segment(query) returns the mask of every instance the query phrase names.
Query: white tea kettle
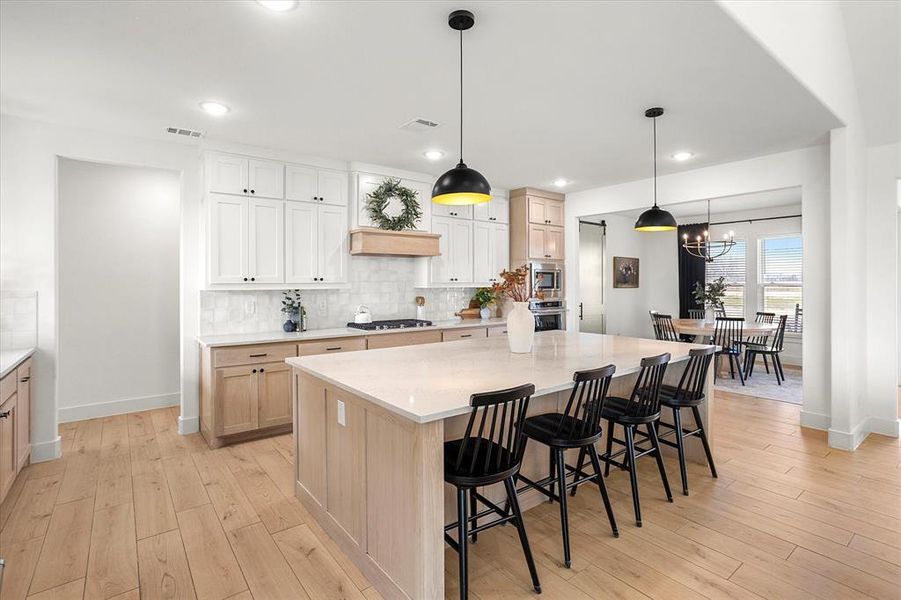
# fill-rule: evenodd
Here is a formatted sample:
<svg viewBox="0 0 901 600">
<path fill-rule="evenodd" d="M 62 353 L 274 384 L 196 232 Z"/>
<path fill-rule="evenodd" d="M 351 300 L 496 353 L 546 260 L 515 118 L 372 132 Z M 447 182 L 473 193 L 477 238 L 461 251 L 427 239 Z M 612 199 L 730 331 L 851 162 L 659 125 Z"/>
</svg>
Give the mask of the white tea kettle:
<svg viewBox="0 0 901 600">
<path fill-rule="evenodd" d="M 357 308 L 354 318 L 354 324 L 366 324 L 372 322 L 372 316 L 368 307 L 361 304 Z"/>
</svg>

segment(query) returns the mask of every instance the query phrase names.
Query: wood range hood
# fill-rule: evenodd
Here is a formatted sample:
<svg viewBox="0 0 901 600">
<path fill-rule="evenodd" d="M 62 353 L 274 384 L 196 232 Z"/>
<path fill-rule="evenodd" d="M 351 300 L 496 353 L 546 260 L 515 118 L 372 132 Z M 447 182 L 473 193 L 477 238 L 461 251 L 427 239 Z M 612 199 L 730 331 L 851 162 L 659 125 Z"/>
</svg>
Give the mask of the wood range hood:
<svg viewBox="0 0 901 600">
<path fill-rule="evenodd" d="M 418 231 L 395 231 L 364 227 L 350 230 L 350 255 L 418 257 L 440 256 L 439 243 L 440 234 Z"/>
</svg>

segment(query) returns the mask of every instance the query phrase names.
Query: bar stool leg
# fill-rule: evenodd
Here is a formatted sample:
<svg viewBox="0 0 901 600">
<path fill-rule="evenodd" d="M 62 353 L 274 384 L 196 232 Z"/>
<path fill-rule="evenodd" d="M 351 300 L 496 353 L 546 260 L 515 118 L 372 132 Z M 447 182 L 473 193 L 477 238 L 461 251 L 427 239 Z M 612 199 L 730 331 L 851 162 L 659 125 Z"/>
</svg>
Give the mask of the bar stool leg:
<svg viewBox="0 0 901 600">
<path fill-rule="evenodd" d="M 468 523 L 467 516 L 467 491 L 463 488 L 458 488 L 457 498 L 458 518 L 458 547 L 459 568 L 460 590 L 460 600 L 468 600 L 468 538 L 467 527 Z"/>
<path fill-rule="evenodd" d="M 475 488 L 471 488 L 469 491 L 469 503 L 470 501 L 469 510 L 469 514 L 474 515 L 478 514 L 478 508 Z M 476 543 L 478 534 L 475 532 L 471 534 L 471 539 L 472 543 Z M 474 518 L 472 525 L 475 529 L 478 525 L 477 519 Z"/>
<path fill-rule="evenodd" d="M 692 407 L 693 414 L 697 428 L 700 430 L 699 434 L 700 436 L 712 477 L 717 478 L 718 476 L 714 464 L 713 458 L 702 420 L 700 415 L 699 408 L 695 406 L 696 407 Z"/>
<path fill-rule="evenodd" d="M 577 483 L 581 478 L 580 474 L 584 466 L 584 462 L 586 457 L 586 449 L 581 447 L 579 454 L 577 462 L 577 470 L 574 476 L 574 483 Z M 578 486 L 574 484 L 569 494 L 573 497 L 575 497 L 578 487 Z M 597 474 L 600 476 L 600 473 Z"/>
<path fill-rule="evenodd" d="M 595 447 L 592 445 L 587 448 L 597 477 L 597 481 L 608 518 L 614 537 L 619 537 L 618 529 L 609 498 L 608 493 L 604 479 L 601 475 L 600 461 Z"/>
<path fill-rule="evenodd" d="M 685 458 L 683 433 L 682 429 L 681 410 L 680 408 L 673 407 L 673 418 L 676 431 L 676 440 L 683 492 L 682 490 L 683 495 L 688 496 L 687 472 Z"/>
<path fill-rule="evenodd" d="M 528 540 L 514 483 L 512 478 L 504 479 L 504 484 L 507 492 L 509 504 L 516 518 L 515 522 L 523 551 L 530 573 L 534 589 L 537 593 L 541 594 L 541 588 L 540 583 Z"/>
<path fill-rule="evenodd" d="M 611 457 L 612 451 L 612 446 L 615 428 L 615 424 L 612 420 L 608 420 L 607 436 L 606 445 L 606 455 L 608 458 Z M 609 474 L 610 464 L 609 460 L 605 462 L 604 473 L 605 479 Z"/>
<path fill-rule="evenodd" d="M 634 435 L 634 426 L 630 425 L 624 425 L 624 432 L 628 461 L 634 511 L 636 520 L 636 526 L 642 527 L 638 489 L 638 484 L 637 473 L 635 467 L 635 451 L 633 435 Z"/>
<path fill-rule="evenodd" d="M 555 449 L 553 447 L 549 447 L 549 463 L 548 472 L 550 476 L 554 476 L 556 473 L 556 465 L 555 461 L 556 457 Z M 549 483 L 549 490 L 552 495 L 555 493 L 555 483 L 553 479 Z M 548 502 L 552 504 L 555 501 L 551 497 Z M 561 488 L 561 493 L 565 493 L 565 488 Z"/>
<path fill-rule="evenodd" d="M 571 557 L 569 533 L 568 518 L 568 512 L 566 488 L 566 474 L 565 459 L 563 454 L 563 450 L 559 448 L 555 450 L 555 463 L 557 471 L 557 481 L 560 492 L 559 496 L 560 504 L 560 514 L 564 554 L 564 565 L 567 569 L 571 567 Z"/>
<path fill-rule="evenodd" d="M 666 473 L 659 442 L 654 427 L 649 423 L 647 427 L 650 439 L 654 448 L 654 453 L 668 501 L 673 503 L 673 498 Z"/>
</svg>

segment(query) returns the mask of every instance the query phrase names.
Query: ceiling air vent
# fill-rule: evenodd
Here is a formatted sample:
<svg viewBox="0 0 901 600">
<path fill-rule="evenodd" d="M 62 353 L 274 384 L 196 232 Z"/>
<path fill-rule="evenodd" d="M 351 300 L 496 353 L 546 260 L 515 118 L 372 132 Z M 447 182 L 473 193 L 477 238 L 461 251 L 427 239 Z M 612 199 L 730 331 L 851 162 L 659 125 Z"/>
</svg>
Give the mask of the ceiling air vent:
<svg viewBox="0 0 901 600">
<path fill-rule="evenodd" d="M 167 132 L 171 134 L 179 135 L 191 138 L 200 138 L 204 136 L 204 132 L 182 128 L 168 127 Z"/>
<path fill-rule="evenodd" d="M 400 129 L 416 132 L 423 132 L 438 127 L 439 123 L 423 118 L 415 118 L 400 125 Z"/>
</svg>

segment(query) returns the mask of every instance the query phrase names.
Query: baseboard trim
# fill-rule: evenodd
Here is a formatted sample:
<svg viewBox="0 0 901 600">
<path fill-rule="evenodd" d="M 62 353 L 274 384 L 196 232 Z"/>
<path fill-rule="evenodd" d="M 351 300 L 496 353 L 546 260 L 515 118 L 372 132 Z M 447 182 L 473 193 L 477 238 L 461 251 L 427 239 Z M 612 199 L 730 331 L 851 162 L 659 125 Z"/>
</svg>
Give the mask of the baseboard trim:
<svg viewBox="0 0 901 600">
<path fill-rule="evenodd" d="M 828 431 L 831 425 L 831 417 L 825 414 L 807 411 L 802 410 L 800 414 L 800 425 L 803 427 L 820 430 Z"/>
<path fill-rule="evenodd" d="M 58 409 L 58 422 L 63 423 L 130 413 L 176 405 L 180 404 L 180 393 L 173 393 L 151 396 L 123 399 Z"/>
<path fill-rule="evenodd" d="M 61 437 L 57 436 L 55 439 L 47 442 L 32 443 L 31 450 L 30 462 L 35 463 L 44 462 L 57 459 L 61 457 Z"/>
<path fill-rule="evenodd" d="M 185 435 L 199 432 L 199 417 L 186 417 L 178 416 L 178 430 L 180 434 Z"/>
<path fill-rule="evenodd" d="M 866 438 L 869 433 L 867 426 L 868 421 L 864 421 L 860 423 L 849 432 L 845 432 L 832 429 L 828 429 L 828 445 L 833 448 L 850 451 L 854 451 Z"/>
<path fill-rule="evenodd" d="M 870 417 L 868 421 L 868 428 L 869 432 L 896 438 L 901 437 L 901 419 L 886 419 L 874 417 Z"/>
</svg>

